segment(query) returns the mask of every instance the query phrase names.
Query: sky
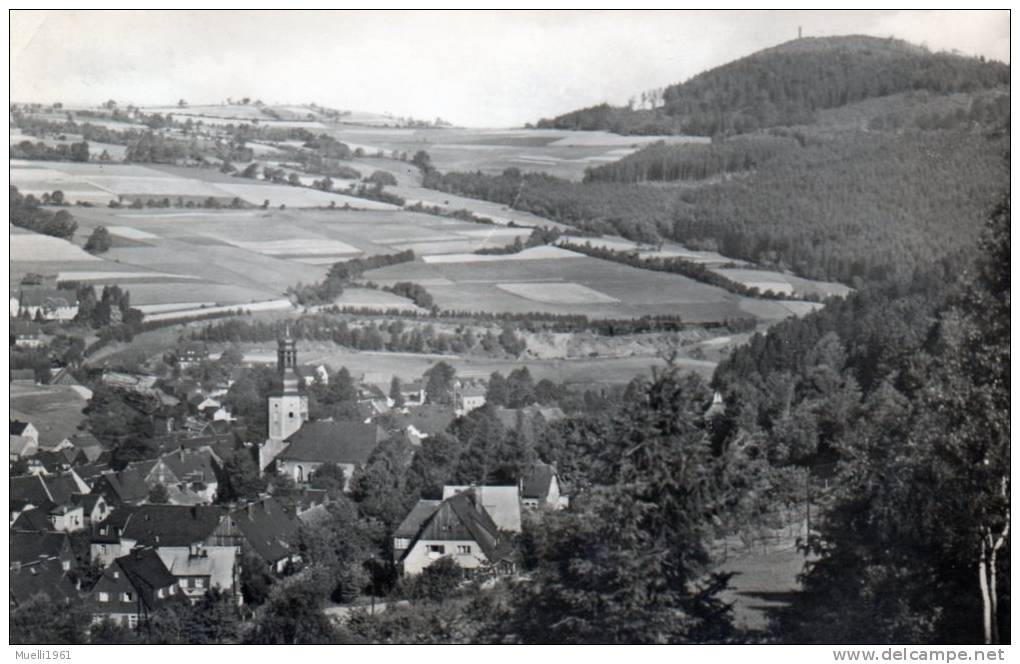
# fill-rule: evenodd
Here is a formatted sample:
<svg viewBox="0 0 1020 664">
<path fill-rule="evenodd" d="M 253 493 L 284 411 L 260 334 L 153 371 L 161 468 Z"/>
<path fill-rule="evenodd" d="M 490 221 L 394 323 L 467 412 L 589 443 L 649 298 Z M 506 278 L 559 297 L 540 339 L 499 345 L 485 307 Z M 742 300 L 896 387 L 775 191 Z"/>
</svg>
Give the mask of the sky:
<svg viewBox="0 0 1020 664">
<path fill-rule="evenodd" d="M 465 127 L 511 127 L 602 102 L 621 104 L 641 92 L 679 82 L 705 70 L 796 37 L 800 26 L 805 36 L 856 34 L 901 38 L 936 50 L 952 50 L 1009 62 L 1009 11 L 850 11 L 452 12 L 206 11 L 11 11 L 11 101 L 94 105 L 110 99 L 142 106 L 172 104 L 183 98 L 193 105 L 249 97 L 271 103 L 315 103 L 333 108 L 432 119 L 437 116 Z"/>
</svg>

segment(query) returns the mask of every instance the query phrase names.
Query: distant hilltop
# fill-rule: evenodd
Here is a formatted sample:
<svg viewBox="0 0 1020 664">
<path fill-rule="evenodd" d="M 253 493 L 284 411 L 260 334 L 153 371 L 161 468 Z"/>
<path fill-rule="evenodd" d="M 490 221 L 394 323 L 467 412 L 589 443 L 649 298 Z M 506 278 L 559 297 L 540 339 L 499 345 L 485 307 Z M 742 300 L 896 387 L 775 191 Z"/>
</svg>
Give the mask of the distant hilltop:
<svg viewBox="0 0 1020 664">
<path fill-rule="evenodd" d="M 674 134 L 709 135 L 743 133 L 769 127 L 812 123 L 818 110 L 836 108 L 864 100 L 910 91 L 929 91 L 935 93 L 971 92 L 1009 85 L 1009 65 L 951 53 L 933 53 L 922 47 L 897 39 L 854 35 L 833 37 L 807 37 L 780 44 L 699 74 L 687 81 L 642 94 L 621 108 L 603 104 L 538 121 L 538 128 L 604 130 L 627 134 Z"/>
</svg>

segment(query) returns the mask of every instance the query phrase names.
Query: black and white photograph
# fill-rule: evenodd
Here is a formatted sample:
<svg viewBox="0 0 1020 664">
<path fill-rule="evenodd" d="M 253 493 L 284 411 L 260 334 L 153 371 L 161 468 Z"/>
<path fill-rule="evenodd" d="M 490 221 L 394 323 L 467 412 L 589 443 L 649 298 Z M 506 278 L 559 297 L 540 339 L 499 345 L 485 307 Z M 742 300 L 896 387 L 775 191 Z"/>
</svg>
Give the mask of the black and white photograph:
<svg viewBox="0 0 1020 664">
<path fill-rule="evenodd" d="M 1010 290 L 1010 10 L 503 10 L 9 9 L 9 659 L 202 661 L 287 655 L 250 646 L 493 645 L 492 655 L 565 662 L 581 649 L 508 650 L 508 646 L 714 646 L 636 651 L 668 661 L 715 662 L 745 645 L 774 646 L 765 662 L 1006 661 L 1011 641 Z M 439 658 L 444 649 L 414 649 L 400 658 Z M 164 646 L 234 645 L 229 651 Z"/>
</svg>

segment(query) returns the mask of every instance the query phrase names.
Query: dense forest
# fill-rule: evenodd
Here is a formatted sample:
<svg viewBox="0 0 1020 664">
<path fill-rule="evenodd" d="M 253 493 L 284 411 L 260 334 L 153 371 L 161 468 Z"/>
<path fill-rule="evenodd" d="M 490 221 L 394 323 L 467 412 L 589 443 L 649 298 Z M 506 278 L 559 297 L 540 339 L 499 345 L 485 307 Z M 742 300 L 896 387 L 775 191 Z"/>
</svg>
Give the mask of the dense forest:
<svg viewBox="0 0 1020 664">
<path fill-rule="evenodd" d="M 730 140 L 714 142 L 708 145 L 694 144 L 670 144 L 659 142 L 648 146 L 618 161 L 587 169 L 584 178 L 584 182 L 622 182 L 702 180 L 721 174 L 742 172 L 755 169 L 782 152 L 802 145 L 805 140 L 771 135 L 739 136 Z"/>
<path fill-rule="evenodd" d="M 1002 137 L 958 130 L 896 134 L 845 132 L 779 152 L 762 168 L 739 177 L 700 187 L 675 188 L 608 182 L 574 183 L 543 174 L 521 174 L 512 168 L 497 176 L 478 173 L 430 173 L 425 176 L 426 187 L 494 201 L 592 231 L 618 234 L 635 241 L 653 243 L 663 238 L 765 265 L 788 269 L 806 278 L 834 280 L 852 285 L 908 278 L 916 268 L 973 245 L 979 229 L 961 220 L 981 218 L 1008 181 L 1008 145 Z"/>
<path fill-rule="evenodd" d="M 933 53 L 899 40 L 857 36 L 800 39 L 768 49 L 699 74 L 687 81 L 664 88 L 661 105 L 652 110 L 612 107 L 605 104 L 538 121 L 539 128 L 604 130 L 627 134 L 673 134 L 710 135 L 749 132 L 768 127 L 813 123 L 818 110 L 843 106 L 858 101 L 913 90 L 927 90 L 938 93 L 966 92 L 1009 84 L 1009 65 L 946 53 Z"/>
<path fill-rule="evenodd" d="M 982 238 L 980 262 L 960 272 L 933 265 L 907 289 L 868 289 L 800 320 L 783 323 L 734 353 L 715 373 L 715 386 L 727 396 L 724 443 L 768 460 L 770 468 L 806 468 L 814 477 L 823 514 L 807 546 L 817 559 L 807 567 L 804 589 L 776 626 L 780 638 L 793 642 L 883 643 L 887 642 L 952 643 L 1008 641 L 1008 614 L 1009 588 L 1008 541 L 1004 532 L 1009 520 L 1009 365 L 1010 215 L 1008 194 L 994 212 Z"/>
</svg>

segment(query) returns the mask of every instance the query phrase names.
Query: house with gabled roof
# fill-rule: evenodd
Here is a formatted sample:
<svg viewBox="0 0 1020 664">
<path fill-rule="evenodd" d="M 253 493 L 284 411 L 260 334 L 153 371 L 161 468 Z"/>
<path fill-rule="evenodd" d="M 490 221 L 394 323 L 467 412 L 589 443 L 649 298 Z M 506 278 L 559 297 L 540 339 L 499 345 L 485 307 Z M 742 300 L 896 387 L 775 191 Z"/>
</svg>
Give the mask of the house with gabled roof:
<svg viewBox="0 0 1020 664">
<path fill-rule="evenodd" d="M 11 461 L 32 456 L 38 451 L 39 441 L 39 432 L 31 422 L 25 422 L 17 420 L 10 420 L 10 435 L 9 456 Z"/>
<path fill-rule="evenodd" d="M 217 588 L 236 596 L 238 573 L 237 544 L 226 532 L 224 524 L 228 510 L 223 506 L 141 505 L 118 507 L 96 528 L 90 543 L 91 558 L 105 563 L 139 548 L 153 549 L 174 575 L 180 578 L 182 590 L 190 597 L 197 597 L 210 588 Z"/>
<path fill-rule="evenodd" d="M 140 548 L 126 555 L 118 557 L 110 563 L 87 596 L 86 603 L 92 614 L 93 623 L 108 620 L 128 628 L 135 628 L 146 621 L 155 610 L 178 597 L 178 580 L 168 569 L 154 550 L 146 548 Z"/>
<path fill-rule="evenodd" d="M 9 601 L 12 608 L 22 605 L 35 595 L 41 593 L 47 596 L 54 604 L 67 606 L 80 601 L 76 583 L 72 580 L 69 568 L 58 558 L 46 558 L 23 564 L 12 562 L 9 571 Z"/>
<path fill-rule="evenodd" d="M 561 493 L 561 489 L 555 467 L 537 460 L 526 468 L 520 479 L 520 487 L 521 501 L 525 508 L 534 509 L 564 509 L 568 504 L 569 498 Z"/>
<path fill-rule="evenodd" d="M 260 557 L 273 572 L 283 573 L 288 563 L 297 563 L 301 559 L 292 543 L 300 525 L 298 519 L 273 498 L 269 497 L 258 500 L 231 511 L 225 523 L 226 533 L 236 538 L 237 545 L 244 551 L 249 551 Z"/>
<path fill-rule="evenodd" d="M 299 484 L 307 483 L 317 468 L 325 464 L 335 464 L 343 469 L 345 474 L 345 491 L 355 470 L 365 465 L 375 449 L 386 437 L 385 431 L 376 424 L 356 422 L 317 421 L 306 423 L 286 440 L 286 448 L 276 456 L 278 473 L 290 476 Z"/>
<path fill-rule="evenodd" d="M 417 574 L 438 559 L 448 557 L 465 570 L 505 573 L 513 571 L 512 550 L 506 537 L 502 534 L 474 491 L 468 490 L 454 495 L 442 501 L 422 500 L 418 502 L 394 533 L 393 543 L 395 560 L 405 574 Z"/>
</svg>

